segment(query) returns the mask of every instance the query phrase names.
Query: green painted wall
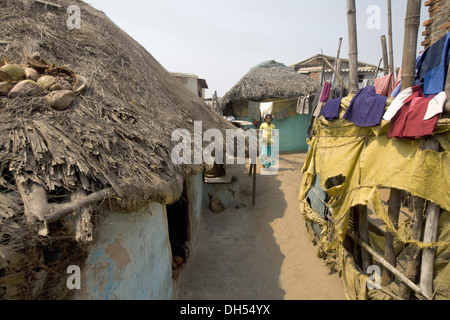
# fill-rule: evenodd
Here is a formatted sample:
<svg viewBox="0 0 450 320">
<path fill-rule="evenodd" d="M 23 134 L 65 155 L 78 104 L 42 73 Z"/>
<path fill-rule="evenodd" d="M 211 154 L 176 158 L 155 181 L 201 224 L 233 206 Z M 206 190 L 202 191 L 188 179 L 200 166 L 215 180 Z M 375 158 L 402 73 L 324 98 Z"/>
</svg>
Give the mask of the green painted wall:
<svg viewBox="0 0 450 320">
<path fill-rule="evenodd" d="M 298 115 L 281 120 L 274 119 L 273 123 L 276 128 L 280 130 L 280 150 L 278 150 L 282 152 L 291 151 L 308 151 L 307 138 L 307 131 L 310 121 L 311 115 L 304 115 L 296 114 Z M 246 117 L 242 117 L 242 120 L 253 122 L 253 120 Z"/>
</svg>

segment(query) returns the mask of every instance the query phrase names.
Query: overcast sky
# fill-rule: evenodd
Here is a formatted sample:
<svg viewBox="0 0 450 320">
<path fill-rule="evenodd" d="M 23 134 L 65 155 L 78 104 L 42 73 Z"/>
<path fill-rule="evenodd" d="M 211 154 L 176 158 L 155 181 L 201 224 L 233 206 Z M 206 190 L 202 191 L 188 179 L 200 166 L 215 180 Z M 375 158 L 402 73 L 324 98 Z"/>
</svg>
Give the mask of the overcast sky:
<svg viewBox="0 0 450 320">
<path fill-rule="evenodd" d="M 168 0 L 85 0 L 85 2 L 102 11 L 115 23 L 147 49 L 168 71 L 196 74 L 207 81 L 209 88 L 206 93 L 209 98 L 216 90 L 221 97 L 253 67 L 261 62 L 273 59 L 289 66 L 323 51 L 325 55 L 336 56 L 339 36 L 343 38 L 341 57 L 348 58 L 348 40 L 346 6 L 346 0 Z M 380 35 L 387 35 L 387 0 L 356 0 L 357 12 L 359 61 L 377 65 L 382 55 Z M 396 67 L 401 65 L 405 16 L 406 12 L 406 0 L 392 0 L 394 50 L 395 54 L 394 61 Z M 419 45 L 423 40 L 422 32 L 425 28 L 421 25 L 419 31 L 418 52 L 423 48 Z M 422 7 L 422 22 L 428 19 L 428 9 Z"/>
</svg>

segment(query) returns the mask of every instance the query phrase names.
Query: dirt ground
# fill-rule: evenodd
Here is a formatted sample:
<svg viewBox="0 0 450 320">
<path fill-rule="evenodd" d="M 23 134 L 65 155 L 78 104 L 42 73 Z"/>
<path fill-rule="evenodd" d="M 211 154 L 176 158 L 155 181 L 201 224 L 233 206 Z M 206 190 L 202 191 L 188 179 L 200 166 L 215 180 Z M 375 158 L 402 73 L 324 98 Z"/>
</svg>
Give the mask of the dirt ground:
<svg viewBox="0 0 450 320">
<path fill-rule="evenodd" d="M 240 184 L 240 206 L 228 208 L 222 213 L 205 212 L 200 229 L 198 242 L 184 270 L 176 284 L 176 299 L 181 300 L 327 300 L 341 300 L 345 299 L 342 285 L 337 274 L 330 274 L 323 261 L 317 257 L 317 248 L 311 243 L 302 217 L 299 210 L 298 196 L 302 175 L 301 169 L 305 159 L 306 153 L 285 153 L 280 156 L 280 168 L 275 176 L 262 176 L 258 167 L 256 205 L 252 208 L 252 179 L 248 174 L 249 165 L 227 165 L 227 175 L 238 176 Z"/>
</svg>

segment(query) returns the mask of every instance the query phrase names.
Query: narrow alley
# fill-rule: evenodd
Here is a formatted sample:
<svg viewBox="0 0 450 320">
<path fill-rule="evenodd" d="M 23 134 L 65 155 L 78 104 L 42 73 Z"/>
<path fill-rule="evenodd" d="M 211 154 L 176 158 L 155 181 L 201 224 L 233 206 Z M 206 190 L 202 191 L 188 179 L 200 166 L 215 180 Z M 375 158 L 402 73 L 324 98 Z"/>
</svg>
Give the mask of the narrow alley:
<svg viewBox="0 0 450 320">
<path fill-rule="evenodd" d="M 337 274 L 331 274 L 322 260 L 317 257 L 317 249 L 311 242 L 298 206 L 298 194 L 302 177 L 302 168 L 306 153 L 286 153 L 280 155 L 280 167 L 277 175 L 269 176 L 260 175 L 258 167 L 256 205 L 252 209 L 252 179 L 248 174 L 248 165 L 228 165 L 226 174 L 238 176 L 240 184 L 240 206 L 227 209 L 220 214 L 205 211 L 196 248 L 176 285 L 176 300 L 303 300 L 336 300 L 345 299 L 343 287 Z"/>
</svg>

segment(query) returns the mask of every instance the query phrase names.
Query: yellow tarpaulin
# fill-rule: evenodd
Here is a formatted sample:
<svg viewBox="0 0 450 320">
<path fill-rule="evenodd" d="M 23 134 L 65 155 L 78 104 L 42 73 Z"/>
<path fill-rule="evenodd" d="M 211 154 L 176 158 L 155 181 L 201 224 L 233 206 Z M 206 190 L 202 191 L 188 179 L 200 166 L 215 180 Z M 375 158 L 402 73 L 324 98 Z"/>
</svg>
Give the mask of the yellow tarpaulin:
<svg viewBox="0 0 450 320">
<path fill-rule="evenodd" d="M 409 235 L 394 228 L 388 216 L 380 194 L 380 188 L 394 188 L 403 190 L 413 195 L 429 200 L 442 208 L 441 221 L 445 221 L 445 226 L 440 225 L 441 231 L 437 244 L 436 271 L 442 269 L 439 264 L 444 256 L 448 265 L 450 253 L 446 251 L 450 242 L 449 220 L 450 202 L 450 185 L 449 181 L 450 171 L 449 153 L 450 139 L 450 119 L 440 119 L 433 134 L 440 143 L 441 151 L 423 150 L 424 138 L 413 141 L 405 140 L 396 140 L 388 138 L 389 122 L 382 120 L 380 126 L 361 128 L 341 118 L 354 95 L 350 95 L 342 99 L 340 119 L 328 122 L 322 116 L 316 119 L 313 129 L 315 135 L 308 141 L 310 149 L 303 168 L 304 175 L 299 195 L 301 212 L 306 220 L 316 222 L 323 228 L 319 252 L 327 262 L 334 261 L 336 269 L 344 272 L 346 287 L 353 288 L 347 297 L 361 299 L 361 294 L 353 292 L 359 286 L 351 285 L 348 279 L 354 277 L 349 275 L 351 266 L 348 262 L 348 257 L 342 251 L 342 245 L 349 226 L 350 209 L 357 205 L 370 205 L 377 217 L 381 219 L 387 230 L 393 233 L 397 241 L 405 245 L 410 242 Z M 313 212 L 305 198 L 313 183 L 317 174 L 320 178 L 320 184 L 329 196 L 328 206 L 333 218 L 333 234 L 330 238 L 330 226 L 318 214 Z M 441 286 L 448 290 L 450 282 L 450 270 L 441 281 Z M 440 291 L 436 293 L 436 298 L 450 299 L 450 295 Z M 338 185 L 329 186 L 329 180 L 340 176 Z M 425 248 L 430 244 L 414 243 Z M 357 280 L 351 279 L 352 284 Z"/>
</svg>

